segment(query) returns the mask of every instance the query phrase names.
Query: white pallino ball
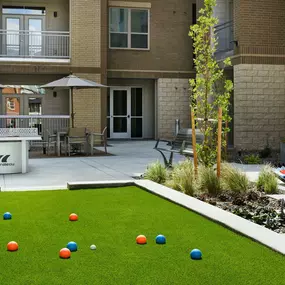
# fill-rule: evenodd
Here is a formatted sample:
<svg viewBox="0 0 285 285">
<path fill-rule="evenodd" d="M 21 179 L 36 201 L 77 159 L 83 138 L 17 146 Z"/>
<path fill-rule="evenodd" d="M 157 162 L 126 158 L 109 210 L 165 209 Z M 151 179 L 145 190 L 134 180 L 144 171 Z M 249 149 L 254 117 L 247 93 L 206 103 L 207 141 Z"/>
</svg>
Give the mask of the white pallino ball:
<svg viewBox="0 0 285 285">
<path fill-rule="evenodd" d="M 92 244 L 90 247 L 91 250 L 96 250 L 96 245 Z"/>
</svg>

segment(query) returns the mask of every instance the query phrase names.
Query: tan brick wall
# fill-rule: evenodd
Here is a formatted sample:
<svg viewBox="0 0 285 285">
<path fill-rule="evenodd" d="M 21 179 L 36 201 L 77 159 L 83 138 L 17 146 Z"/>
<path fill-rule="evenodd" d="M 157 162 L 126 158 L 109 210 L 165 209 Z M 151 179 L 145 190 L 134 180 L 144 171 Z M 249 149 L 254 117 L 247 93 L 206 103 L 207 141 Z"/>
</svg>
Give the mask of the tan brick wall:
<svg viewBox="0 0 285 285">
<path fill-rule="evenodd" d="M 80 90 L 74 90 L 74 95 L 73 99 L 75 116 L 75 127 L 85 127 L 93 131 L 97 132 L 101 131 L 101 89 L 82 89 Z M 100 84 L 101 75 L 99 74 L 76 74 L 76 76 L 95 81 Z"/>
<path fill-rule="evenodd" d="M 189 127 L 189 79 L 158 79 L 157 84 L 157 126 L 158 132 L 157 136 L 160 138 L 172 138 L 174 134 L 175 128 L 175 119 L 180 119 L 181 127 Z"/>
<path fill-rule="evenodd" d="M 101 63 L 101 10 L 100 0 L 74 0 L 70 1 L 71 19 L 71 61 L 72 65 L 76 66 L 87 67 L 100 67 Z"/>
<path fill-rule="evenodd" d="M 196 0 L 178 0 L 174 1 L 156 0 L 151 0 L 139 2 L 147 2 L 151 3 L 150 16 L 150 51 L 123 50 L 109 49 L 108 52 L 108 69 L 146 70 L 158 70 L 181 71 L 186 71 L 193 70 L 193 59 L 192 42 L 190 37 L 188 37 L 189 27 L 192 23 L 192 3 L 196 3 Z"/>
<path fill-rule="evenodd" d="M 275 0 L 270 1 L 266 0 L 235 0 L 234 5 L 235 38 L 239 43 L 239 51 L 242 53 L 250 53 L 259 54 L 257 53 L 272 54 L 285 53 L 285 1 Z"/>
<path fill-rule="evenodd" d="M 234 67 L 234 143 L 237 148 L 251 149 L 261 149 L 265 147 L 268 138 L 270 147 L 278 150 L 281 137 L 285 137 L 285 114 L 284 110 L 285 104 L 285 69 L 284 65 L 261 65 L 244 64 L 235 66 Z"/>
</svg>

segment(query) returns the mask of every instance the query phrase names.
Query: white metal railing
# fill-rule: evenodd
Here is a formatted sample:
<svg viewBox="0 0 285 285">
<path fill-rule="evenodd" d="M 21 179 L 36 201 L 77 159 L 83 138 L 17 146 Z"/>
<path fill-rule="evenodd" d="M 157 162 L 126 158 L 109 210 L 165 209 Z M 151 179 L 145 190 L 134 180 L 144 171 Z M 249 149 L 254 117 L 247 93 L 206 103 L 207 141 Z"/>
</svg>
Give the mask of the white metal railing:
<svg viewBox="0 0 285 285">
<path fill-rule="evenodd" d="M 36 128 L 0 128 L 0 137 L 13 137 L 17 136 L 24 137 L 34 137 L 38 136 L 38 129 Z"/>
<path fill-rule="evenodd" d="M 215 26 L 215 30 L 217 41 L 217 53 L 221 52 L 225 52 L 230 51 L 234 49 L 234 38 L 233 21 L 229 21 Z"/>
<path fill-rule="evenodd" d="M 16 116 L 8 115 L 0 115 L 0 128 L 38 128 L 38 134 L 44 139 L 42 140 L 46 141 L 49 134 L 54 134 L 58 131 L 64 131 L 68 130 L 70 123 L 70 116 L 68 115 L 20 115 Z"/>
<path fill-rule="evenodd" d="M 52 31 L 38 31 L 16 30 L 0 30 L 1 49 L 0 53 L 0 57 L 23 58 L 35 58 L 68 59 L 70 58 L 70 32 Z"/>
</svg>

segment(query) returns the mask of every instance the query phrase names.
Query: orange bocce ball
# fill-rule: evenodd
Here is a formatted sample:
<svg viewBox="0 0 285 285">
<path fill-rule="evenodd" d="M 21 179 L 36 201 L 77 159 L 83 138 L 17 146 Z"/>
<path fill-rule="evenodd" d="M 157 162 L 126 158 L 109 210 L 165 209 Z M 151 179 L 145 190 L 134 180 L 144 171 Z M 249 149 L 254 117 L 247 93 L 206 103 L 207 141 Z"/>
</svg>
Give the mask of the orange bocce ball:
<svg viewBox="0 0 285 285">
<path fill-rule="evenodd" d="M 8 243 L 7 246 L 7 250 L 10 251 L 17 251 L 18 250 L 18 246 L 17 242 L 13 241 L 12 241 Z"/>
<path fill-rule="evenodd" d="M 137 244 L 146 244 L 147 242 L 147 240 L 145 236 L 144 235 L 140 235 L 138 236 L 137 236 L 136 240 Z"/>
<path fill-rule="evenodd" d="M 74 213 L 72 213 L 71 215 L 70 213 L 69 220 L 72 221 L 77 221 L 78 219 L 78 215 Z"/>
<path fill-rule="evenodd" d="M 66 259 L 70 258 L 71 254 L 70 250 L 67 248 L 62 248 L 59 253 L 60 258 Z"/>
</svg>

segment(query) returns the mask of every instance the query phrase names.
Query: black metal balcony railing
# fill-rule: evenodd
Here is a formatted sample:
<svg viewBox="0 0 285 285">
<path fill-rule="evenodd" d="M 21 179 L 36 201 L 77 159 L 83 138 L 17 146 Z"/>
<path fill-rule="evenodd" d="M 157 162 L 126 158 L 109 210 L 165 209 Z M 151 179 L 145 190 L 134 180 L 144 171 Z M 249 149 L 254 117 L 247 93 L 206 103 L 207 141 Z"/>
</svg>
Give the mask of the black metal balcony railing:
<svg viewBox="0 0 285 285">
<path fill-rule="evenodd" d="M 228 21 L 215 26 L 215 30 L 217 42 L 217 47 L 216 54 L 218 54 L 230 52 L 234 50 L 234 38 L 233 21 Z"/>
<path fill-rule="evenodd" d="M 50 31 L 29 31 L 23 30 L 19 31 L 7 30 L 0 30 L 0 42 L 1 40 L 0 49 L 0 57 L 17 58 L 34 58 L 57 59 L 70 59 L 70 32 Z"/>
</svg>

